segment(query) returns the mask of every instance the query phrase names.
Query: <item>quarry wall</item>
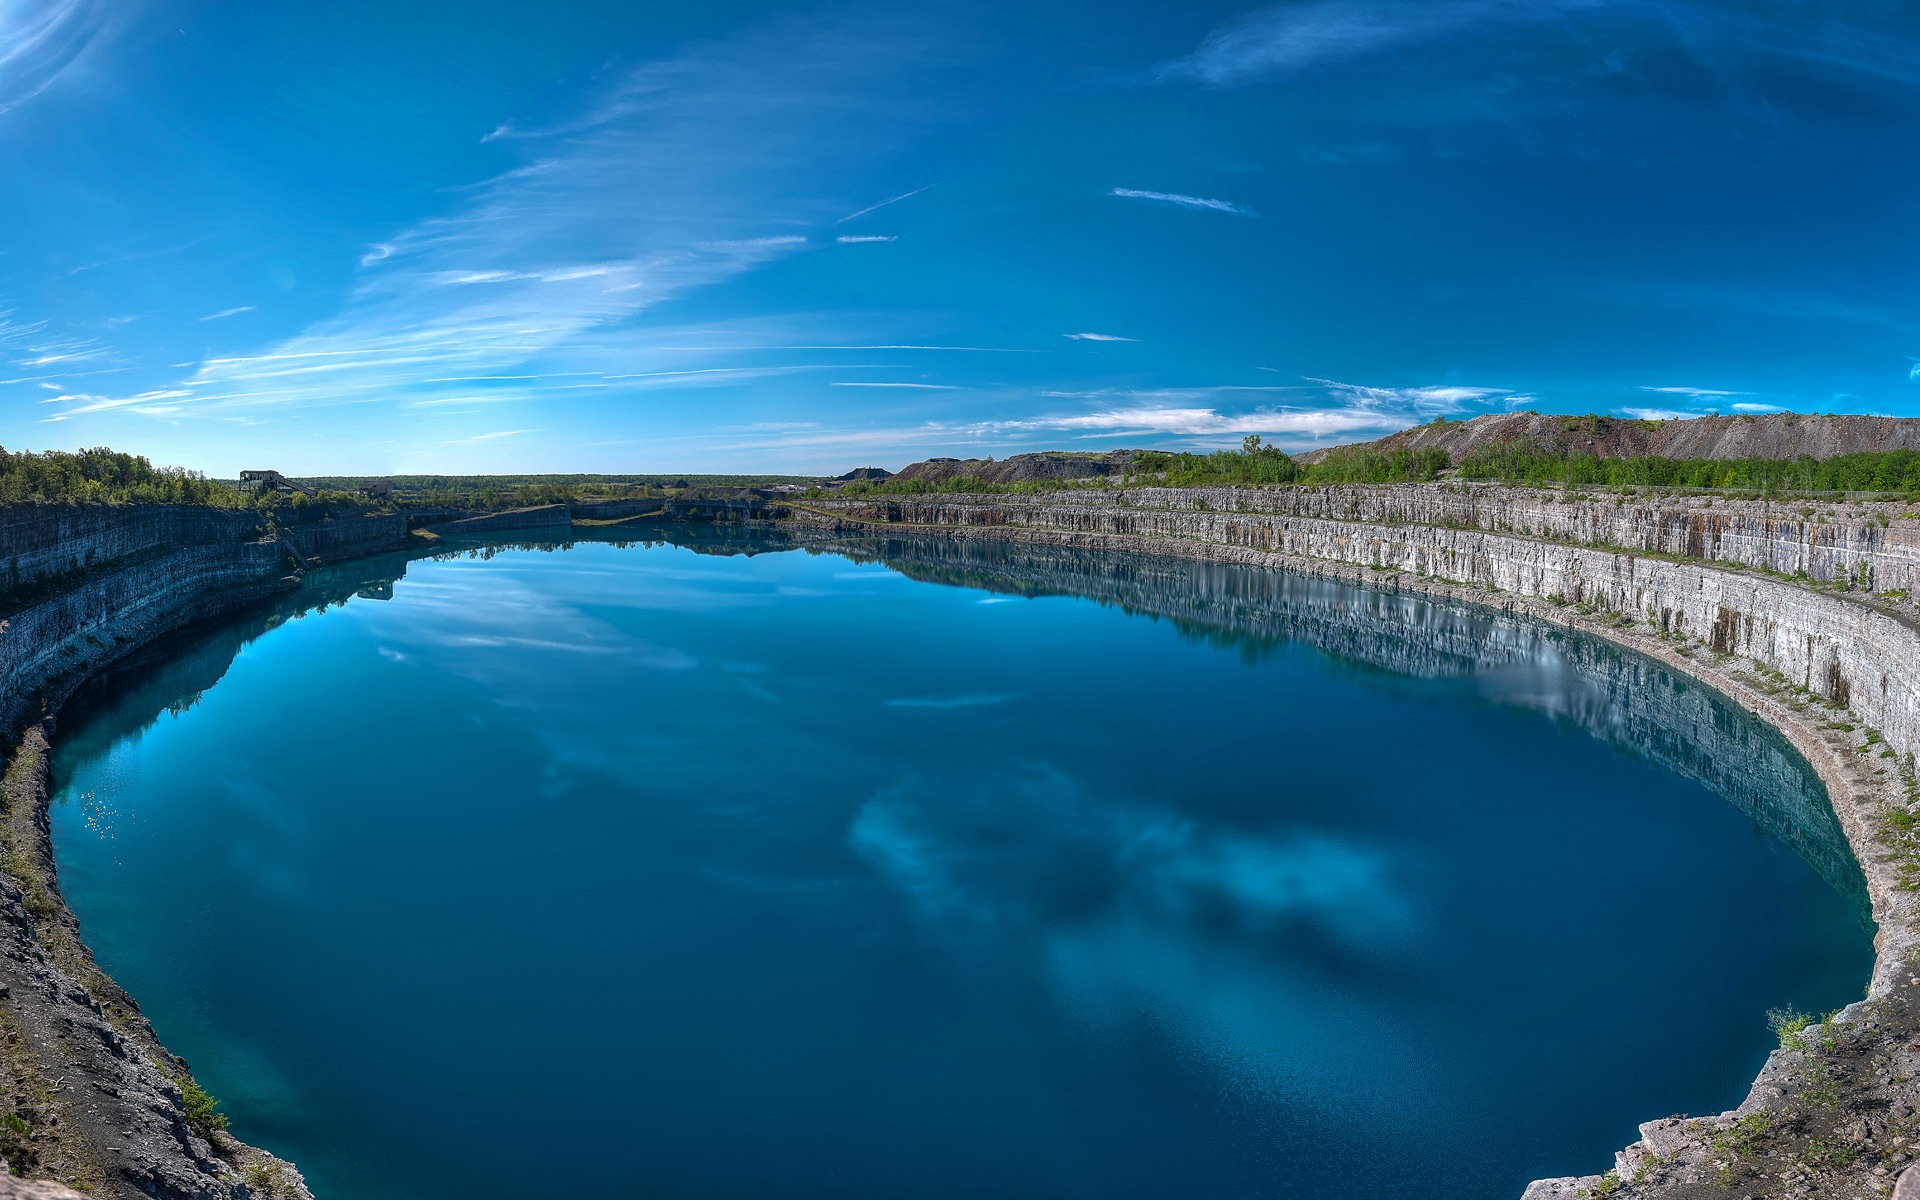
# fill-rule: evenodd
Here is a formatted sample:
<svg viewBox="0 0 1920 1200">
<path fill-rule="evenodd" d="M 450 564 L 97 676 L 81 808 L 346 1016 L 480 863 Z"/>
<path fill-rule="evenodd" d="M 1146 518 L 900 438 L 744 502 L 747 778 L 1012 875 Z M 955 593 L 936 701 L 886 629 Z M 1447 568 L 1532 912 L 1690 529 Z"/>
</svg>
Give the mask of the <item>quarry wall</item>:
<svg viewBox="0 0 1920 1200">
<path fill-rule="evenodd" d="M 1901 505 L 1760 502 L 1707 498 L 1596 495 L 1488 486 L 1351 486 L 1310 489 L 1091 489 L 1029 495 L 867 497 L 794 503 L 795 521 L 830 539 L 931 570 L 998 571 L 1017 581 L 1165 609 L 1167 558 L 1200 575 L 1175 617 L 1311 641 L 1419 670 L 1446 670 L 1528 650 L 1528 630 L 1433 612 L 1409 601 L 1410 593 L 1448 597 L 1590 630 L 1633 646 L 1668 668 L 1703 678 L 1774 724 L 1820 775 L 1880 926 L 1880 961 L 1861 1037 L 1904 1047 L 1920 1027 L 1905 957 L 1920 949 L 1912 892 L 1900 885 L 1913 855 L 1890 842 L 1883 822 L 1901 777 L 1877 757 L 1883 750 L 1910 766 L 1920 733 L 1920 521 Z M 23 506 L 0 511 L 0 716 L 30 733 L 10 768 L 22 771 L 12 809 L 46 805 L 42 718 L 87 675 L 178 626 L 296 586 L 298 567 L 405 546 L 403 515 L 285 524 L 269 534 L 252 515 L 178 506 Z M 297 1172 L 280 1163 L 272 1190 L 248 1185 L 232 1167 L 253 1150 L 212 1146 L 180 1125 L 178 1096 L 166 1092 L 173 1064 L 126 998 L 127 1017 L 99 997 L 118 994 L 85 957 L 68 961 L 49 950 L 47 928 L 72 922 L 62 903 L 51 916 L 35 911 L 32 890 L 0 872 L 0 1009 L 57 1032 L 100 1017 L 111 1055 L 47 1058 L 47 1078 L 95 1074 L 95 1115 L 70 1114 L 77 1144 L 107 1147 L 89 1184 L 97 1196 L 305 1197 Z M 1675 703 L 1619 737 L 1724 790 L 1835 878 L 1844 873 L 1843 852 L 1804 814 L 1764 810 L 1768 774 L 1796 769 L 1716 736 L 1708 709 Z M 1642 1142 L 1621 1154 L 1622 1197 L 1705 1196 L 1686 1171 L 1711 1172 L 1713 1136 L 1711 1128 L 1649 1122 Z M 1373 584 L 1389 596 L 1361 615 L 1330 612 L 1312 591 L 1283 596 L 1244 575 L 1207 575 L 1213 563 L 1247 563 Z M 1792 1104 L 1805 1062 L 1779 1051 L 1739 1113 Z M 474 530 L 566 526 L 575 515 L 560 507 L 486 517 Z M 1127 552 L 1135 565 L 1094 567 L 1043 552 L 1060 545 Z M 1536 1184 L 1533 1198 L 1596 1195 L 1597 1175 Z M 1658 677 L 1616 678 L 1595 667 L 1602 685 L 1649 690 Z M 1919 1059 L 1887 1069 L 1887 1078 L 1920 1079 Z M 1889 1113 L 1906 1101 L 1876 1092 L 1867 1098 Z M 1787 1194 L 1748 1183 L 1730 1196 Z M 42 820 L 37 853 L 52 871 Z"/>
<path fill-rule="evenodd" d="M 953 536 L 1002 535 L 1259 562 L 1290 558 L 1344 563 L 1373 570 L 1465 583 L 1489 590 L 1602 610 L 1706 643 L 1713 651 L 1750 658 L 1870 721 L 1903 756 L 1920 750 L 1920 617 L 1910 598 L 1920 587 L 1920 518 L 1888 505 L 1770 506 L 1752 502 L 1636 502 L 1566 496 L 1536 489 L 1411 486 L 1364 487 L 1084 490 L 1037 496 L 911 497 L 814 502 L 814 512 L 853 531 L 889 526 L 943 531 Z"/>
<path fill-rule="evenodd" d="M 1702 1200 L 1883 1195 L 1913 1160 L 1920 1114 L 1920 802 L 1913 761 L 1920 744 L 1920 617 L 1912 598 L 1920 518 L 1900 504 L 1781 505 L 1702 498 L 1584 496 L 1525 489 L 1430 485 L 1252 489 L 1089 489 L 1025 495 L 869 497 L 796 503 L 794 520 L 839 540 L 899 537 L 1078 547 L 1226 563 L 1268 565 L 1397 592 L 1449 597 L 1594 633 L 1710 684 L 1775 727 L 1816 772 L 1861 875 L 1876 928 L 1877 961 L 1866 999 L 1781 1042 L 1739 1107 L 1714 1117 L 1654 1119 L 1605 1173 L 1535 1181 L 1522 1200 Z M 1446 655 L 1449 634 L 1408 652 L 1413 660 Z M 1684 727 L 1666 733 L 1677 766 L 1687 754 Z M 1822 839 L 1788 838 L 1821 867 Z M 1624 964 L 1596 964 L 1596 987 L 1608 973 Z M 1803 814 L 1780 813 L 1774 819 L 1804 825 Z"/>
</svg>

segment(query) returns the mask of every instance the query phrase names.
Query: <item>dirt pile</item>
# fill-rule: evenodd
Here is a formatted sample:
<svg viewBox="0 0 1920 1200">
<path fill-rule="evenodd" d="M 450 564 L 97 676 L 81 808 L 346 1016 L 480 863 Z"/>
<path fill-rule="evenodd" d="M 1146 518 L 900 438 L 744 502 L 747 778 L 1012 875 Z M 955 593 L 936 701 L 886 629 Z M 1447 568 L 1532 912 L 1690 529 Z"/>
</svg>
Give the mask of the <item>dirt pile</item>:
<svg viewBox="0 0 1920 1200">
<path fill-rule="evenodd" d="M 1442 448 L 1456 466 L 1471 452 L 1516 441 L 1540 448 L 1614 459 L 1645 456 L 1721 460 L 1743 458 L 1789 459 L 1920 448 L 1920 419 L 1845 415 L 1784 413 L 1763 415 L 1707 416 L 1683 420 L 1650 421 L 1598 416 L 1567 416 L 1522 412 L 1423 425 L 1362 445 L 1385 451 Z M 1314 463 L 1331 452 L 1332 447 L 1294 456 L 1302 463 Z"/>
<path fill-rule="evenodd" d="M 1048 451 L 1016 455 L 1003 460 L 935 458 L 905 466 L 894 478 L 898 480 L 920 480 L 936 483 L 962 476 L 976 478 L 995 484 L 1005 484 L 1098 478 L 1122 474 L 1134 456 L 1130 449 L 1101 453 L 1083 453 Z"/>
</svg>

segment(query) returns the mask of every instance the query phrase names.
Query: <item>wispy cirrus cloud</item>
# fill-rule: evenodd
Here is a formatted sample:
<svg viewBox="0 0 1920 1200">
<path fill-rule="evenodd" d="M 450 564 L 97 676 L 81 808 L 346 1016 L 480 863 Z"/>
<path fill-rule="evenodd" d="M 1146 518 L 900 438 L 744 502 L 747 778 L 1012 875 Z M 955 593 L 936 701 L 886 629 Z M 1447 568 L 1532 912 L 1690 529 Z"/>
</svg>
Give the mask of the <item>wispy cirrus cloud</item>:
<svg viewBox="0 0 1920 1200">
<path fill-rule="evenodd" d="M 1253 217 L 1259 214 L 1252 209 L 1240 204 L 1228 201 L 1180 194 L 1119 187 L 1113 187 L 1107 192 L 1109 196 L 1203 211 L 1210 211 L 1231 215 Z"/>
<path fill-rule="evenodd" d="M 100 0 L 13 0 L 0 6 L 0 114 L 42 93 L 66 68 L 73 64 L 101 32 L 108 13 Z"/>
<path fill-rule="evenodd" d="M 174 409 L 212 416 L 240 410 L 466 399 L 466 390 L 432 381 L 462 375 L 510 375 L 548 367 L 643 365 L 660 360 L 635 318 L 663 302 L 806 250 L 808 229 L 831 225 L 845 201 L 793 185 L 795 179 L 831 180 L 867 169 L 871 136 L 898 137 L 939 116 L 934 100 L 914 97 L 875 107 L 874 95 L 906 95 L 929 78 L 949 49 L 926 18 L 907 14 L 883 22 L 784 21 L 632 71 L 576 117 L 548 127 L 504 129 L 497 136 L 527 150 L 523 164 L 468 189 L 453 210 L 386 238 L 360 255 L 360 281 L 341 311 L 258 353 L 210 358 L 172 386 L 190 392 Z M 100 399 L 76 411 L 150 411 L 139 396 Z"/>
<path fill-rule="evenodd" d="M 956 390 L 958 385 L 932 384 L 909 382 L 881 382 L 833 381 L 829 386 L 855 388 L 881 388 L 927 390 Z"/>
<path fill-rule="evenodd" d="M 1342 63 L 1491 26 L 1551 20 L 1577 12 L 1605 7 L 1606 0 L 1318 0 L 1310 3 L 1273 6 L 1243 16 L 1213 30 L 1191 54 L 1161 65 L 1156 72 L 1162 80 L 1189 80 L 1212 86 L 1231 86 Z"/>
<path fill-rule="evenodd" d="M 450 445 L 468 445 L 508 439 L 542 431 L 538 429 L 515 429 L 482 433 L 447 441 L 441 444 Z"/>
<path fill-rule="evenodd" d="M 840 235 L 835 240 L 841 244 L 870 244 L 898 242 L 898 237 L 894 235 Z"/>
<path fill-rule="evenodd" d="M 1139 339 L 1117 335 L 1091 332 L 1080 332 L 1061 335 L 1072 340 L 1100 342 L 1134 342 Z"/>
<path fill-rule="evenodd" d="M 70 377 L 74 373 L 66 370 L 70 365 L 94 363 L 109 357 L 109 348 L 97 338 L 64 336 L 55 333 L 47 321 L 19 321 L 11 310 L 0 310 L 0 356 L 14 366 L 42 372 L 25 380 L 12 380 L 0 382 L 23 382 Z"/>
<path fill-rule="evenodd" d="M 230 308 L 200 317 L 200 322 L 209 322 L 221 320 L 238 315 L 255 311 L 255 306 L 249 305 Z"/>
<path fill-rule="evenodd" d="M 1737 402 L 1731 406 L 1736 412 L 1759 415 L 1784 412 L 1789 410 L 1785 406 L 1754 402 Z"/>
<path fill-rule="evenodd" d="M 1752 394 L 1747 392 L 1686 386 L 1642 386 L 1639 390 L 1656 393 L 1683 396 L 1693 399 L 1715 399 Z"/>
</svg>

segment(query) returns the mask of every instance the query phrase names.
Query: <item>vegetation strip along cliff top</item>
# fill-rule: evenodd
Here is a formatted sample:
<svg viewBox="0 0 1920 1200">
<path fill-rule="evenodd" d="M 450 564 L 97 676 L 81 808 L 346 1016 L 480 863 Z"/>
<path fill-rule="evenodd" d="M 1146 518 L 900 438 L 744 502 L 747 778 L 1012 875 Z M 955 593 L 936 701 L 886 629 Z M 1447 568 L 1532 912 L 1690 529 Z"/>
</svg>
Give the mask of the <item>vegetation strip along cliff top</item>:
<svg viewBox="0 0 1920 1200">
<path fill-rule="evenodd" d="M 882 481 L 855 481 L 836 490 L 842 496 L 966 493 L 1025 494 L 1129 485 L 1183 487 L 1427 483 L 1443 477 L 1542 486 L 1652 487 L 1781 495 L 1865 492 L 1920 497 L 1920 452 L 1902 449 L 1827 457 L 1710 459 L 1645 456 L 1614 458 L 1522 441 L 1477 447 L 1455 466 L 1444 449 L 1368 444 L 1332 448 L 1303 463 L 1252 435 L 1239 451 L 1191 452 L 1134 451 L 1122 474 L 1002 483 L 964 472 L 936 480 L 897 477 Z"/>
</svg>

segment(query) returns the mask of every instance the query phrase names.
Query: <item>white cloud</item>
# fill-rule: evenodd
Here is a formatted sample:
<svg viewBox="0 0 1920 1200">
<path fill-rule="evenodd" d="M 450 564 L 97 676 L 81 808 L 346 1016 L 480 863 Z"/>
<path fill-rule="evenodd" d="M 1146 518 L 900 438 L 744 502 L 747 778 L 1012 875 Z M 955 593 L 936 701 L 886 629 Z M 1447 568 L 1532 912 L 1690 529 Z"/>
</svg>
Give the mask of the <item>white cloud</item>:
<svg viewBox="0 0 1920 1200">
<path fill-rule="evenodd" d="M 1768 414 L 1788 411 L 1786 407 L 1778 405 L 1750 402 L 1737 402 L 1731 406 L 1736 412 L 1748 414 Z"/>
<path fill-rule="evenodd" d="M 1500 388 L 1451 385 L 1434 385 L 1394 388 L 1372 387 L 1309 377 L 1310 382 L 1323 385 L 1335 396 L 1349 400 L 1360 406 L 1432 415 L 1459 412 L 1471 406 L 1497 401 L 1510 406 L 1534 402 L 1535 396 Z"/>
<path fill-rule="evenodd" d="M 869 244 L 898 242 L 897 236 L 891 235 L 841 235 L 836 238 L 837 242 L 843 244 Z"/>
<path fill-rule="evenodd" d="M 1139 339 L 1116 335 L 1088 332 L 1072 333 L 1061 335 L 1069 339 L 1085 341 L 1104 342 L 1133 342 Z"/>
<path fill-rule="evenodd" d="M 206 322 L 215 321 L 242 314 L 255 311 L 255 306 L 248 305 L 231 308 L 201 317 L 199 321 Z"/>
<path fill-rule="evenodd" d="M 1303 386 L 1221 386 L 1143 390 L 1108 389 L 1085 392 L 1047 392 L 1043 398 L 1092 402 L 1087 410 L 985 422 L 969 428 L 975 436 L 983 438 L 1053 432 L 1095 437 L 1156 436 L 1207 439 L 1258 433 L 1304 447 L 1326 439 L 1353 440 L 1361 436 L 1377 436 L 1415 425 L 1433 417 L 1493 404 L 1531 403 L 1535 397 L 1508 389 L 1455 385 L 1386 388 L 1309 378 Z M 1263 403 L 1247 408 L 1249 399 L 1280 396 L 1317 395 L 1318 403 L 1288 404 Z"/>
<path fill-rule="evenodd" d="M 1091 432 L 1146 435 L 1295 434 L 1318 438 L 1384 428 L 1380 414 L 1354 409 L 1259 409 L 1238 413 L 1224 413 L 1212 407 L 1137 405 L 1076 414 L 1060 414 L 982 423 L 977 430 L 988 434 L 1027 431 Z"/>
<path fill-rule="evenodd" d="M 1700 412 L 1652 408 L 1629 407 L 1616 410 L 1629 418 L 1652 421 L 1667 421 L 1692 419 L 1704 415 Z"/>
<path fill-rule="evenodd" d="M 1656 393 L 1684 396 L 1695 399 L 1710 398 L 1721 398 L 1752 394 L 1746 392 L 1692 387 L 1688 386 L 1642 386 L 1639 390 Z"/>
<path fill-rule="evenodd" d="M 1242 205 L 1227 201 L 1179 194 L 1117 187 L 1113 187 L 1107 194 L 1111 196 L 1164 204 L 1198 210 L 1219 212 L 1232 215 L 1247 216 L 1258 216 L 1255 211 Z"/>
</svg>

